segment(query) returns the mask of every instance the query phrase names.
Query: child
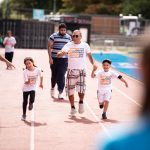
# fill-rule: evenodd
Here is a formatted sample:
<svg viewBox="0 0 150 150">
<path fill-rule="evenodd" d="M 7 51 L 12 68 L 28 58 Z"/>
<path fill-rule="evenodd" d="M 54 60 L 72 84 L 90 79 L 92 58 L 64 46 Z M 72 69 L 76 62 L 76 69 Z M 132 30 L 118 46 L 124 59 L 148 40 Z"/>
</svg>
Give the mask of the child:
<svg viewBox="0 0 150 150">
<path fill-rule="evenodd" d="M 126 81 L 124 80 L 122 76 L 115 72 L 111 70 L 110 69 L 111 65 L 111 61 L 107 59 L 105 59 L 104 61 L 103 59 L 102 65 L 103 69 L 102 71 L 98 71 L 95 75 L 95 70 L 93 70 L 91 75 L 93 79 L 96 75 L 98 78 L 98 88 L 97 95 L 99 103 L 99 105 L 100 109 L 104 108 L 103 111 L 102 115 L 102 119 L 107 119 L 106 113 L 108 108 L 109 102 L 111 98 L 112 89 L 111 84 L 111 80 L 114 78 L 118 78 L 123 82 L 124 82 L 126 87 L 128 87 L 128 85 Z"/>
<path fill-rule="evenodd" d="M 24 84 L 22 89 L 23 91 L 23 114 L 21 119 L 24 121 L 25 119 L 26 121 L 26 109 L 28 102 L 28 96 L 29 98 L 29 105 L 28 109 L 31 110 L 32 110 L 34 101 L 35 99 L 35 92 L 37 88 L 38 82 L 38 77 L 40 77 L 40 82 L 39 87 L 43 88 L 43 80 L 42 71 L 34 65 L 34 62 L 32 58 L 30 57 L 26 57 L 24 60 L 24 65 L 25 63 L 26 68 L 23 73 L 24 79 Z"/>
</svg>

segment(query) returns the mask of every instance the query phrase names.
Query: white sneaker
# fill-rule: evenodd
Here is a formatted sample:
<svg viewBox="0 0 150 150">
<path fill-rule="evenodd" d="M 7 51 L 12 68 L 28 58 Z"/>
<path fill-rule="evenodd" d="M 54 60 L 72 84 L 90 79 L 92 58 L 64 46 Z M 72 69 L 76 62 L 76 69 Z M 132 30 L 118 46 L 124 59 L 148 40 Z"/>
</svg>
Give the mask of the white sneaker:
<svg viewBox="0 0 150 150">
<path fill-rule="evenodd" d="M 58 97 L 58 99 L 64 99 L 61 92 L 60 94 L 59 92 Z"/>
<path fill-rule="evenodd" d="M 70 113 L 73 117 L 77 112 L 75 108 L 71 108 L 71 111 Z"/>
<path fill-rule="evenodd" d="M 26 115 L 22 115 L 21 120 L 24 121 L 26 120 Z"/>
<path fill-rule="evenodd" d="M 52 88 L 51 91 L 51 97 L 54 98 L 55 92 L 54 88 Z"/>
<path fill-rule="evenodd" d="M 78 111 L 81 115 L 84 111 L 84 104 L 79 104 L 79 108 Z"/>
</svg>

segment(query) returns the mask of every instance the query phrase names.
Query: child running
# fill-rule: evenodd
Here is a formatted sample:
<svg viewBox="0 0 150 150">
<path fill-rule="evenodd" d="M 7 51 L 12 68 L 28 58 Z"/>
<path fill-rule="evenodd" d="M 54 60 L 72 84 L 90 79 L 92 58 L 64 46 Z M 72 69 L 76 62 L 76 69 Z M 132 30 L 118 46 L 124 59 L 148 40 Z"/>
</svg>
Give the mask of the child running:
<svg viewBox="0 0 150 150">
<path fill-rule="evenodd" d="M 103 107 L 102 119 L 107 119 L 107 115 L 106 114 L 109 104 L 109 102 L 111 98 L 112 91 L 111 82 L 113 78 L 117 78 L 121 80 L 123 82 L 124 82 L 126 87 L 128 87 L 128 83 L 124 80 L 122 76 L 117 73 L 117 72 L 110 70 L 111 65 L 111 61 L 107 59 L 103 60 L 102 64 L 103 70 L 100 70 L 95 73 L 95 70 L 92 71 L 92 75 L 91 73 L 92 78 L 97 77 L 98 79 L 98 85 L 97 96 L 99 104 L 100 109 L 102 109 Z"/>
<path fill-rule="evenodd" d="M 39 87 L 43 88 L 43 81 L 42 70 L 36 67 L 32 58 L 30 57 L 26 57 L 24 60 L 24 65 L 25 63 L 26 68 L 23 73 L 24 80 L 24 84 L 22 89 L 23 91 L 23 114 L 21 120 L 25 121 L 26 119 L 26 110 L 28 102 L 28 96 L 29 98 L 29 104 L 28 109 L 31 110 L 32 110 L 34 101 L 35 99 L 35 93 L 37 89 L 38 82 L 39 76 L 40 78 L 40 82 Z"/>
</svg>

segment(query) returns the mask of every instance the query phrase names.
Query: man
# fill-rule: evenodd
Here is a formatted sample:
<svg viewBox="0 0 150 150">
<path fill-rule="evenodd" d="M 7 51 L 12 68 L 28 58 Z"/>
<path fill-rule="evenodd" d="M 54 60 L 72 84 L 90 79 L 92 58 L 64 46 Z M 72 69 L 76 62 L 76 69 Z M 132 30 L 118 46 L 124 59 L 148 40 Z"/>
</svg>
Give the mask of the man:
<svg viewBox="0 0 150 150">
<path fill-rule="evenodd" d="M 5 37 L 3 43 L 5 47 L 5 58 L 10 62 L 12 62 L 14 54 L 14 47 L 16 43 L 16 41 L 15 37 L 12 36 L 12 32 L 11 31 L 7 31 L 7 37 Z M 5 68 L 10 70 L 11 69 L 7 64 L 7 68 Z"/>
<path fill-rule="evenodd" d="M 57 84 L 58 90 L 58 97 L 59 99 L 63 99 L 62 94 L 64 89 L 65 83 L 65 74 L 67 70 L 68 63 L 68 59 L 67 56 L 64 56 L 60 58 L 57 58 L 56 54 L 60 51 L 65 44 L 71 41 L 71 37 L 70 35 L 66 33 L 66 25 L 63 23 L 62 22 L 59 26 L 59 31 L 55 33 L 54 33 L 49 37 L 48 44 L 48 48 L 49 60 L 51 71 L 51 97 L 54 98 L 55 91 L 54 90 L 56 84 Z"/>
<path fill-rule="evenodd" d="M 15 66 L 10 62 L 6 59 L 0 55 L 0 60 L 6 63 L 7 66 L 11 68 L 15 68 Z"/>
<path fill-rule="evenodd" d="M 61 57 L 66 54 L 68 54 L 68 64 L 67 83 L 67 92 L 68 94 L 71 107 L 71 115 L 73 115 L 77 112 L 76 111 L 74 103 L 74 92 L 75 88 L 78 93 L 79 99 L 79 107 L 78 111 L 79 113 L 83 113 L 84 111 L 84 104 L 83 102 L 85 90 L 85 86 L 86 86 L 85 82 L 86 70 L 85 72 L 86 66 L 86 55 L 87 55 L 89 59 L 91 64 L 93 65 L 93 69 L 96 70 L 97 68 L 92 57 L 89 45 L 86 43 L 81 41 L 82 37 L 80 30 L 75 30 L 72 35 L 72 37 L 73 41 L 68 43 L 63 47 L 61 51 L 57 53 L 57 57 Z"/>
</svg>

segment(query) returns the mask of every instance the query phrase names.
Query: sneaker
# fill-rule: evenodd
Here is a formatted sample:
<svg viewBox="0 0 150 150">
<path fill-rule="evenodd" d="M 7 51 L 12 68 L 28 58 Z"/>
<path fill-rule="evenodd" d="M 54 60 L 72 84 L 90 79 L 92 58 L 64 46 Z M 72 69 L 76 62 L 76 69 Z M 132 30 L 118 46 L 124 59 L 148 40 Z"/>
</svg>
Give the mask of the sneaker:
<svg viewBox="0 0 150 150">
<path fill-rule="evenodd" d="M 102 115 L 102 119 L 107 119 L 106 113 L 103 113 Z"/>
<path fill-rule="evenodd" d="M 64 99 L 61 92 L 60 94 L 59 92 L 58 97 L 58 99 Z"/>
<path fill-rule="evenodd" d="M 31 110 L 33 109 L 33 103 L 29 103 L 29 105 L 28 109 Z"/>
<path fill-rule="evenodd" d="M 81 115 L 84 111 L 84 104 L 79 104 L 79 108 L 78 111 Z"/>
<path fill-rule="evenodd" d="M 99 106 L 101 110 L 103 108 L 103 104 L 101 104 Z"/>
<path fill-rule="evenodd" d="M 26 115 L 22 115 L 21 120 L 24 121 L 26 120 Z"/>
<path fill-rule="evenodd" d="M 54 88 L 52 88 L 50 94 L 51 92 L 51 97 L 54 98 L 54 94 L 55 94 Z"/>
<path fill-rule="evenodd" d="M 70 113 L 73 117 L 77 112 L 75 108 L 71 108 L 71 111 Z"/>
</svg>

